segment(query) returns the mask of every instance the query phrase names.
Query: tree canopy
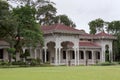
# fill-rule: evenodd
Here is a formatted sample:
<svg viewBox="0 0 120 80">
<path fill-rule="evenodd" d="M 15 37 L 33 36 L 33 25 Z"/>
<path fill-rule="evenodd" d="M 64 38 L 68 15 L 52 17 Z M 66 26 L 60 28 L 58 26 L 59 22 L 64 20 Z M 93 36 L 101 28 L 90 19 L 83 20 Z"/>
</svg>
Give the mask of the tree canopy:
<svg viewBox="0 0 120 80">
<path fill-rule="evenodd" d="M 89 21 L 90 34 L 95 34 L 96 33 L 104 30 L 104 20 L 103 20 L 99 18 L 94 20 L 93 19 L 90 23 Z"/>
<path fill-rule="evenodd" d="M 18 3 L 18 6 L 28 5 L 34 8 L 35 8 L 37 13 L 36 14 L 36 21 L 38 21 L 41 26 L 44 25 L 50 25 L 56 23 L 58 23 L 59 22 L 58 17 L 62 17 L 59 19 L 61 19 L 61 23 L 67 25 L 67 26 L 76 27 L 75 23 L 66 15 L 56 15 L 57 11 L 56 7 L 55 6 L 54 7 L 55 3 L 50 1 L 51 0 L 9 0 L 7 1 Z"/>
<path fill-rule="evenodd" d="M 66 15 L 59 15 L 54 18 L 54 23 L 59 23 L 64 24 L 71 27 L 76 27 L 75 23 Z"/>
<path fill-rule="evenodd" d="M 36 16 L 36 9 L 28 5 L 21 6 L 13 9 L 11 10 L 9 9 L 9 5 L 6 1 L 2 1 L 0 0 L 0 6 L 1 4 L 0 9 L 0 39 L 1 39 L 9 43 L 11 49 L 8 49 L 8 51 L 14 48 L 15 50 L 14 54 L 16 54 L 16 52 L 18 52 L 22 53 L 22 49 L 24 46 L 29 47 L 34 47 L 39 46 L 37 45 L 43 46 L 43 36 L 41 31 L 40 30 L 40 26 L 36 21 L 35 14 Z M 10 52 L 9 57 L 9 61 L 11 62 L 12 55 Z"/>
</svg>

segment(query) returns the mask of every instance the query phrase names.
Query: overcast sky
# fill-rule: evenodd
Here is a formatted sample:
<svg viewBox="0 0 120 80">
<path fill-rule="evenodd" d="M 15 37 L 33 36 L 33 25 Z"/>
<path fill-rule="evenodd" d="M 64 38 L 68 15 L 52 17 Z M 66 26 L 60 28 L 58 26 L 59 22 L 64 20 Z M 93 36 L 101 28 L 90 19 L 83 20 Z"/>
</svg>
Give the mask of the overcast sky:
<svg viewBox="0 0 120 80">
<path fill-rule="evenodd" d="M 88 24 L 89 22 L 98 18 L 101 18 L 106 21 L 120 20 L 120 0 L 50 0 L 57 4 L 54 6 L 57 8 L 57 12 L 59 12 L 56 14 L 65 14 L 71 18 L 73 22 L 76 22 L 74 23 L 78 26 L 75 28 L 79 29 L 83 29 L 87 32 L 89 32 L 89 28 Z"/>
</svg>

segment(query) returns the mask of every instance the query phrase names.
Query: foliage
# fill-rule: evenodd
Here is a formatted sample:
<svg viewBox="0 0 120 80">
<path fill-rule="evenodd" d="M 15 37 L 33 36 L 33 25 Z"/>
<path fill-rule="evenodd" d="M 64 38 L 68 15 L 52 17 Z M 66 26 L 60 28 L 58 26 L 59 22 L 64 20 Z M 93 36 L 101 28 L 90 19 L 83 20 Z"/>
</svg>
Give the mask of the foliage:
<svg viewBox="0 0 120 80">
<path fill-rule="evenodd" d="M 105 23 L 104 25 L 105 22 L 101 19 L 99 18 L 94 20 L 90 22 L 89 21 L 90 34 L 94 34 L 100 31 L 104 31 L 104 27 Z"/>
<path fill-rule="evenodd" d="M 107 31 L 112 34 L 117 35 L 120 33 L 120 21 L 111 21 L 113 22 L 109 22 L 108 25 Z"/>
<path fill-rule="evenodd" d="M 27 5 L 31 6 L 31 7 L 36 9 L 36 21 L 38 21 L 40 25 L 50 25 L 55 23 L 59 23 L 59 18 L 61 22 L 61 23 L 71 27 L 76 27 L 75 23 L 70 19 L 69 19 L 67 15 L 60 15 L 56 16 L 57 11 L 58 10 L 54 7 L 55 3 L 50 1 L 51 0 L 8 0 L 11 2 L 15 2 L 20 3 L 16 6 L 20 6 Z"/>
<path fill-rule="evenodd" d="M 64 24 L 71 27 L 76 27 L 76 26 L 72 20 L 70 20 L 70 18 L 66 15 L 59 15 L 54 18 L 54 23 L 59 23 Z"/>
<path fill-rule="evenodd" d="M 21 6 L 23 7 L 13 9 L 13 13 L 17 18 L 18 23 L 19 21 L 17 28 L 17 34 L 16 35 L 17 41 L 15 46 L 17 47 L 17 44 L 18 46 L 20 44 L 22 46 L 26 46 L 24 45 L 28 46 L 32 46 L 33 45 L 34 46 L 39 43 L 39 44 L 43 45 L 43 41 L 42 34 L 39 28 L 39 25 L 36 23 L 35 16 L 36 11 L 35 8 L 31 8 L 31 7 L 27 5 L 25 6 Z M 30 45 L 27 45 L 28 44 Z M 18 47 L 19 48 L 19 46 Z"/>
<path fill-rule="evenodd" d="M 21 61 L 16 61 L 11 63 L 13 64 L 11 65 L 26 65 L 28 63 Z"/>
<path fill-rule="evenodd" d="M 30 56 L 30 54 L 29 50 L 26 49 L 25 52 L 20 55 L 20 58 L 24 59 L 22 58 L 24 58 L 26 62 L 28 56 Z"/>
<path fill-rule="evenodd" d="M 7 61 L 0 61 L 0 65 L 4 65 L 9 66 L 11 64 Z"/>
<path fill-rule="evenodd" d="M 9 9 L 9 5 L 6 1 L 2 1 L 0 0 L 0 39 L 2 39 L 6 41 L 10 44 L 10 47 L 13 47 L 15 39 L 14 36 L 15 36 L 14 33 L 16 29 L 16 21 L 14 16 L 12 15 L 10 10 Z"/>
<path fill-rule="evenodd" d="M 8 53 L 14 53 L 15 52 L 15 48 L 9 48 L 7 49 Z"/>
<path fill-rule="evenodd" d="M 113 42 L 114 55 L 116 59 L 114 60 L 118 60 L 116 61 L 120 60 L 119 56 L 120 58 L 120 21 L 111 21 L 113 22 L 109 22 L 108 25 L 107 29 L 108 33 L 112 34 L 117 37 L 117 40 Z"/>
<path fill-rule="evenodd" d="M 39 8 L 37 14 L 37 18 L 41 26 L 42 25 L 50 25 L 54 23 L 54 18 L 56 15 L 56 9 L 52 4 L 48 4 L 48 5 L 43 6 Z"/>
<path fill-rule="evenodd" d="M 27 59 L 27 63 L 31 66 L 35 66 L 40 65 L 41 61 L 41 60 L 37 58 L 37 59 L 30 58 L 32 59 Z"/>
<path fill-rule="evenodd" d="M 118 65 L 118 63 L 114 62 L 110 63 L 112 62 L 106 62 L 97 64 L 99 66 L 109 66 Z"/>
</svg>

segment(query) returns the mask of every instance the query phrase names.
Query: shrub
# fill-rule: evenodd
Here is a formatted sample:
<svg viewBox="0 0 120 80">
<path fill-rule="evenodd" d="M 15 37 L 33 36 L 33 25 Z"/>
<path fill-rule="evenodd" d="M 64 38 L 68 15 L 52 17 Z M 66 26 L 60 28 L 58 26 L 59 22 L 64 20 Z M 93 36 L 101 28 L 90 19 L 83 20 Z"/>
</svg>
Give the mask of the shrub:
<svg viewBox="0 0 120 80">
<path fill-rule="evenodd" d="M 12 65 L 26 65 L 26 62 L 20 61 L 15 61 L 17 62 L 12 62 Z"/>
<path fill-rule="evenodd" d="M 2 61 L 1 60 L 0 65 L 9 65 L 11 64 L 7 61 Z"/>
<path fill-rule="evenodd" d="M 33 66 L 38 65 L 38 64 L 37 60 L 33 59 L 32 58 L 30 65 Z"/>
<path fill-rule="evenodd" d="M 111 62 L 113 63 L 109 62 L 106 62 L 102 63 L 96 64 L 102 66 L 106 66 L 117 65 L 119 63 Z"/>
<path fill-rule="evenodd" d="M 29 66 L 33 66 L 40 65 L 41 60 L 39 59 L 27 59 L 27 63 L 31 65 Z"/>
</svg>

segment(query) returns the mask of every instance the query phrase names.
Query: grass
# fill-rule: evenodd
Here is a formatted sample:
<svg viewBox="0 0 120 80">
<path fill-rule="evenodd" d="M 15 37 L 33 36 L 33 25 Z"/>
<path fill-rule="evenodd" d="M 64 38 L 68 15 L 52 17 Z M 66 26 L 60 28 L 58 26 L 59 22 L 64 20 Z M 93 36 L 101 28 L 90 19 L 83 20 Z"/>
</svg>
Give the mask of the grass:
<svg viewBox="0 0 120 80">
<path fill-rule="evenodd" d="M 73 67 L 69 67 L 62 66 L 58 67 L 40 67 L 24 68 L 1 68 L 0 71 L 0 80 L 119 80 L 120 78 L 120 66 L 85 66 Z"/>
</svg>

